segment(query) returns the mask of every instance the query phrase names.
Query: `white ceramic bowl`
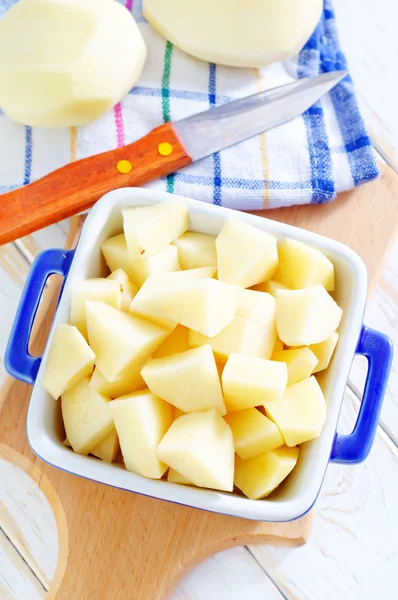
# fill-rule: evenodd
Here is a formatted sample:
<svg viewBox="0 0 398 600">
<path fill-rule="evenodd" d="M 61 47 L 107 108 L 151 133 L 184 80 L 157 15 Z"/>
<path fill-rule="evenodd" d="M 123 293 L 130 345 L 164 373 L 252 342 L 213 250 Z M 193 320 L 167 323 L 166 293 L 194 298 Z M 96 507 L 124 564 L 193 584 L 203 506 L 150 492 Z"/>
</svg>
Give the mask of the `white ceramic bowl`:
<svg viewBox="0 0 398 600">
<path fill-rule="evenodd" d="M 103 483 L 130 491 L 211 511 L 258 520 L 287 521 L 300 517 L 311 508 L 320 490 L 329 459 L 345 462 L 357 462 L 363 459 L 372 444 L 384 389 L 380 389 L 380 381 L 384 387 L 389 368 L 385 356 L 391 351 L 389 343 L 376 332 L 366 332 L 382 340 L 384 355 L 384 367 L 379 365 L 374 357 L 375 368 L 383 371 L 376 382 L 368 381 L 367 411 L 364 398 L 362 416 L 371 426 L 365 433 L 366 439 L 361 439 L 363 423 L 354 436 L 337 436 L 336 429 L 350 367 L 360 338 L 367 291 L 367 274 L 363 262 L 351 249 L 330 239 L 278 222 L 187 199 L 193 230 L 213 234 L 218 233 L 226 219 L 232 216 L 281 238 L 290 237 L 309 244 L 321 250 L 335 264 L 336 278 L 336 300 L 344 311 L 340 332 L 340 340 L 330 367 L 320 380 L 328 406 L 327 419 L 320 438 L 303 445 L 297 467 L 283 485 L 268 499 L 253 501 L 235 493 L 225 493 L 174 484 L 163 480 L 150 480 L 134 474 L 115 464 L 107 464 L 95 458 L 77 455 L 63 445 L 63 431 L 60 412 L 60 402 L 55 402 L 41 385 L 42 374 L 46 363 L 49 343 L 41 361 L 27 356 L 27 343 L 34 314 L 45 280 L 51 272 L 61 272 L 65 274 L 70 266 L 49 339 L 50 342 L 56 324 L 68 322 L 72 288 L 87 278 L 105 275 L 105 266 L 99 247 L 105 239 L 122 231 L 121 207 L 126 206 L 148 205 L 164 201 L 169 198 L 169 194 L 132 188 L 118 190 L 104 196 L 92 209 L 84 225 L 74 257 L 64 251 L 46 251 L 39 258 L 28 281 L 11 336 L 7 352 L 6 365 L 11 375 L 32 383 L 38 370 L 37 379 L 31 398 L 27 422 L 27 433 L 31 447 L 40 458 L 58 468 Z M 366 341 L 362 331 L 362 346 Z M 374 392 L 377 383 L 379 393 Z"/>
</svg>

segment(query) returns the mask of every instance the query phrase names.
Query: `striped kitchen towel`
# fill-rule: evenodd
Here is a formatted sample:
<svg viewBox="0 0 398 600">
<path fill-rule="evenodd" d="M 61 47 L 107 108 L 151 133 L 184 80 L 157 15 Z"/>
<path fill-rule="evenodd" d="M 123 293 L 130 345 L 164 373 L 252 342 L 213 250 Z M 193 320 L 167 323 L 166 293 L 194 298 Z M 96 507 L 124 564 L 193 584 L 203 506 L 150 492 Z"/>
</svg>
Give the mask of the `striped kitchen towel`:
<svg viewBox="0 0 398 600">
<path fill-rule="evenodd" d="M 26 184 L 71 161 L 111 149 L 132 142 L 163 122 L 182 118 L 220 104 L 289 82 L 292 78 L 313 76 L 322 72 L 347 68 L 346 61 L 340 48 L 331 0 L 325 0 L 322 19 L 308 43 L 294 60 L 260 69 L 234 69 L 206 63 L 190 57 L 159 36 L 143 18 L 141 0 L 119 0 L 131 11 L 139 24 L 148 48 L 148 56 L 142 78 L 123 101 L 101 119 L 85 127 L 66 129 L 34 129 L 15 124 L 0 113 L 0 193 Z M 341 191 L 352 188 L 377 177 L 378 171 L 370 140 L 360 114 L 350 77 L 346 77 L 336 88 L 302 116 L 286 124 L 198 162 L 164 179 L 150 183 L 148 187 L 162 189 L 209 202 L 238 209 L 258 209 L 300 204 L 329 202 Z M 16 1 L 0 0 L 0 17 Z"/>
</svg>

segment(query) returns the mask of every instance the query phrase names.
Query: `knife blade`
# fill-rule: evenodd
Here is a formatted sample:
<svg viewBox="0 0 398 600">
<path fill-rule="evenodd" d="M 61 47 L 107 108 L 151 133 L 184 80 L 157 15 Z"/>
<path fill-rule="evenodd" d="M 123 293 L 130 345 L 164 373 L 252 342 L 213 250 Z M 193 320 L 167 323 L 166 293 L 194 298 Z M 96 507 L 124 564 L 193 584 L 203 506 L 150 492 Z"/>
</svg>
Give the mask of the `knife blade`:
<svg viewBox="0 0 398 600">
<path fill-rule="evenodd" d="M 173 123 L 167 123 L 156 128 L 142 138 L 126 146 L 71 163 L 30 184 L 0 196 L 0 246 L 32 232 L 88 209 L 103 195 L 117 188 L 138 186 L 171 173 L 198 160 L 291 120 L 304 112 L 346 76 L 347 71 L 336 71 L 311 78 L 303 79 L 216 107 Z"/>
<path fill-rule="evenodd" d="M 285 85 L 255 94 L 211 109 L 186 118 L 173 124 L 182 144 L 191 158 L 195 161 L 222 150 L 289 121 L 305 112 L 318 100 L 328 92 L 347 75 L 347 71 L 334 71 L 311 78 L 301 79 Z"/>
</svg>

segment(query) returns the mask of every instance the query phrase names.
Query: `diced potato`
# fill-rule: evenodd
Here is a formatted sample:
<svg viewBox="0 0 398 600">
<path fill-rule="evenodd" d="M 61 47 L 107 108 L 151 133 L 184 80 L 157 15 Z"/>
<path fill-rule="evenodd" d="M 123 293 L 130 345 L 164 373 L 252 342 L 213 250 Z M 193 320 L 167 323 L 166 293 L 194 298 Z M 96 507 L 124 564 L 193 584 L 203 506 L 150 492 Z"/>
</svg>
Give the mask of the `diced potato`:
<svg viewBox="0 0 398 600">
<path fill-rule="evenodd" d="M 108 396 L 113 399 L 120 397 L 146 387 L 145 383 L 140 373 L 142 367 L 140 364 L 139 367 L 132 369 L 126 373 L 126 375 L 121 378 L 111 382 L 107 380 L 98 368 L 95 369 L 90 381 L 90 386 L 97 391 Z"/>
<path fill-rule="evenodd" d="M 255 320 L 258 322 L 267 321 L 275 320 L 275 309 L 276 303 L 274 298 L 270 294 L 248 289 L 241 289 L 238 296 L 238 301 L 236 314 L 248 318 Z"/>
<path fill-rule="evenodd" d="M 137 288 L 141 287 L 148 277 L 152 274 L 158 274 L 177 271 L 181 270 L 178 258 L 178 249 L 173 245 L 168 245 L 152 256 L 144 259 L 131 260 L 128 254 L 126 240 L 124 234 L 120 234 L 105 241 L 101 246 L 102 252 L 109 267 L 112 271 L 121 268 L 127 273 L 129 278 Z"/>
<path fill-rule="evenodd" d="M 127 273 L 123 269 L 119 268 L 111 273 L 107 278 L 118 281 L 121 285 L 122 296 L 121 305 L 121 310 L 127 312 L 132 301 L 137 292 L 137 288 L 129 279 Z"/>
<path fill-rule="evenodd" d="M 254 407 L 269 401 L 274 401 L 280 398 L 286 389 L 287 377 L 287 369 L 286 364 L 255 357 L 250 357 L 240 354 L 231 354 L 228 359 L 222 374 L 222 385 L 224 393 L 224 399 L 228 412 Z"/>
<path fill-rule="evenodd" d="M 161 358 L 186 351 L 190 348 L 188 344 L 189 333 L 189 329 L 181 325 L 178 325 L 175 330 L 171 333 L 158 349 L 152 354 L 153 358 Z"/>
<path fill-rule="evenodd" d="M 186 485 L 192 485 L 192 482 L 190 481 L 182 475 L 175 470 L 171 468 L 170 467 L 168 473 L 167 477 L 167 481 L 171 483 L 174 483 Z"/>
<path fill-rule="evenodd" d="M 73 290 L 71 298 L 70 324 L 76 326 L 87 340 L 86 307 L 86 302 L 91 300 L 105 303 L 115 308 L 120 309 L 122 300 L 122 291 L 120 283 L 118 281 L 101 278 L 95 279 L 88 279 L 79 284 L 80 285 Z"/>
<path fill-rule="evenodd" d="M 61 324 L 56 327 L 48 355 L 45 369 L 42 381 L 42 385 L 55 400 L 64 393 L 72 388 L 83 379 L 91 374 L 94 367 L 95 355 L 78 329 L 72 325 L 66 324 Z"/>
<path fill-rule="evenodd" d="M 266 497 L 279 486 L 282 482 L 290 473 L 297 463 L 299 452 L 299 448 L 290 448 L 283 446 L 252 458 L 246 459 L 236 458 L 235 476 L 234 480 L 237 487 L 250 499 L 255 500 Z"/>
<path fill-rule="evenodd" d="M 153 305 L 153 299 L 156 294 L 157 290 L 164 290 L 171 287 L 185 286 L 187 282 L 208 278 L 213 276 L 216 270 L 216 267 L 206 267 L 185 271 L 180 271 L 159 275 L 153 275 L 148 278 L 133 300 L 130 307 L 129 312 L 134 315 L 141 317 L 172 331 L 176 327 L 176 323 L 159 315 L 157 309 L 156 304 Z"/>
<path fill-rule="evenodd" d="M 180 236 L 189 229 L 189 216 L 186 202 L 183 198 L 175 197 L 168 201 L 148 206 L 132 207 L 127 207 L 122 210 L 124 232 L 126 240 L 129 257 L 133 260 L 143 259 L 151 257 Z"/>
<path fill-rule="evenodd" d="M 334 291 L 334 268 L 332 262 L 321 252 L 303 243 L 291 239 L 287 239 L 280 242 L 278 247 L 279 261 L 279 266 L 274 276 L 274 280 L 285 285 L 291 289 L 301 289 L 317 285 L 323 285 L 327 291 Z"/>
<path fill-rule="evenodd" d="M 338 328 L 342 315 L 342 310 L 321 284 L 301 290 L 278 290 L 276 297 L 276 322 L 279 338 L 288 346 L 307 346 L 321 342 L 327 339 Z"/>
<path fill-rule="evenodd" d="M 243 289 L 238 299 L 236 315 L 230 324 L 214 337 L 210 338 L 193 331 L 189 332 L 189 344 L 191 348 L 210 343 L 217 360 L 224 365 L 229 355 L 234 353 L 263 358 L 270 358 L 274 347 L 277 335 L 275 320 L 275 299 L 268 294 L 261 293 Z"/>
<path fill-rule="evenodd" d="M 268 402 L 264 402 L 267 416 L 276 423 L 282 434 L 286 445 L 292 447 L 319 436 L 322 430 L 326 417 L 326 402 L 322 391 L 315 377 L 311 377 L 287 388 L 283 396 L 278 400 Z"/>
<path fill-rule="evenodd" d="M 250 287 L 271 278 L 278 266 L 277 241 L 275 237 L 242 221 L 230 219 L 224 225 L 216 240 L 216 244 L 218 264 L 218 279 L 228 283 L 245 287 Z"/>
<path fill-rule="evenodd" d="M 284 444 L 282 436 L 277 426 L 256 408 L 250 408 L 229 413 L 224 417 L 230 427 L 233 435 L 236 455 L 244 459 L 251 458 L 272 450 Z"/>
<path fill-rule="evenodd" d="M 85 378 L 69 391 L 62 394 L 61 399 L 62 414 L 66 435 L 73 449 L 77 453 L 86 455 L 102 441 L 113 429 L 113 421 L 111 413 L 109 409 L 109 399 L 107 396 L 100 394 L 90 387 L 88 378 Z"/>
<path fill-rule="evenodd" d="M 106 462 L 110 463 L 114 461 L 119 451 L 119 441 L 117 433 L 114 426 L 113 429 L 96 447 L 92 449 L 90 453 L 95 456 Z"/>
<path fill-rule="evenodd" d="M 284 350 L 284 345 L 282 341 L 278 338 L 275 343 L 275 345 L 271 356 L 271 360 L 277 360 L 275 357 L 281 352 Z"/>
<path fill-rule="evenodd" d="M 220 415 L 214 410 L 188 414 L 177 419 L 171 426 L 158 446 L 158 458 L 167 464 L 187 479 L 197 486 L 229 491 L 233 491 L 234 461 L 234 447 L 231 429 Z"/>
<path fill-rule="evenodd" d="M 155 394 L 186 413 L 214 408 L 223 416 L 226 412 L 216 364 L 210 345 L 206 345 L 195 349 L 163 358 L 154 359 L 146 364 L 142 369 L 141 374 L 149 389 Z"/>
<path fill-rule="evenodd" d="M 174 241 L 173 244 L 177 247 L 179 262 L 182 269 L 192 269 L 209 266 L 217 266 L 217 256 L 215 243 L 216 237 L 211 235 L 189 231 L 188 231 Z"/>
<path fill-rule="evenodd" d="M 264 282 L 263 282 L 252 287 L 253 290 L 264 292 L 268 293 L 275 297 L 276 295 L 276 291 L 279 289 L 289 289 L 288 287 L 274 280 L 269 280 Z"/>
<path fill-rule="evenodd" d="M 189 281 L 184 286 L 162 289 L 158 289 L 151 299 L 151 305 L 156 313 L 163 317 L 208 336 L 215 336 L 231 322 L 236 314 L 238 289 L 223 282 L 209 278 L 196 281 Z"/>
<path fill-rule="evenodd" d="M 171 272 L 180 271 L 181 267 L 178 258 L 178 251 L 176 247 L 172 245 L 167 245 L 155 254 L 148 258 L 134 261 L 132 261 L 133 265 L 132 269 L 133 271 L 132 281 L 140 288 L 150 275 L 155 274 L 159 274 Z"/>
<path fill-rule="evenodd" d="M 289 386 L 308 378 L 312 373 L 318 362 L 316 355 L 307 347 L 283 350 L 275 355 L 274 356 L 273 360 L 284 362 L 286 363 L 288 371 L 288 380 L 287 385 Z"/>
<path fill-rule="evenodd" d="M 277 334 L 276 331 L 275 321 L 272 324 L 264 323 L 259 324 L 249 319 L 237 315 L 230 324 L 217 335 L 212 338 L 203 335 L 197 332 L 190 330 L 189 335 L 189 347 L 196 347 L 210 343 L 217 361 L 225 365 L 229 355 L 234 353 L 263 358 L 270 358 Z"/>
<path fill-rule="evenodd" d="M 317 364 L 311 373 L 316 373 L 325 369 L 328 367 L 333 354 L 337 344 L 339 337 L 338 331 L 334 333 L 324 341 L 310 346 L 311 351 L 315 354 L 318 360 Z"/>
<path fill-rule="evenodd" d="M 107 380 L 112 382 L 125 376 L 144 362 L 167 337 L 168 331 L 152 323 L 120 311 L 104 303 L 88 301 L 86 305 L 87 324 L 89 341 L 91 347 L 96 355 L 96 365 Z"/>
<path fill-rule="evenodd" d="M 168 467 L 157 456 L 158 445 L 169 428 L 173 419 L 173 413 L 171 405 L 146 390 L 142 390 L 110 402 L 109 404 L 118 435 L 125 465 L 127 470 L 149 478 L 160 479 Z"/>
<path fill-rule="evenodd" d="M 101 245 L 101 250 L 109 269 L 113 272 L 122 269 L 127 274 L 130 281 L 134 275 L 133 267 L 134 263 L 128 256 L 126 240 L 123 233 L 105 240 Z"/>
<path fill-rule="evenodd" d="M 181 416 L 182 416 L 188 413 L 186 413 L 180 409 L 174 406 L 173 407 L 173 420 L 175 420 Z"/>
</svg>

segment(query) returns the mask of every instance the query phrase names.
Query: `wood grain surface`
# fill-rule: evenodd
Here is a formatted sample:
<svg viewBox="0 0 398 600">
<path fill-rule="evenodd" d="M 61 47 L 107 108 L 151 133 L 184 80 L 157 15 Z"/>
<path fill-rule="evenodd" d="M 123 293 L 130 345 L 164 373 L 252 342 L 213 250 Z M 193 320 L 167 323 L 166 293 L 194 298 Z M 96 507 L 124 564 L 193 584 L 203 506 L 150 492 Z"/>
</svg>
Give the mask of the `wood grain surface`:
<svg viewBox="0 0 398 600">
<path fill-rule="evenodd" d="M 129 145 L 84 159 L 70 163 L 37 181 L 26 186 L 0 196 L 0 246 L 37 230 L 88 209 L 104 194 L 117 188 L 141 185 L 153 179 L 157 179 L 191 163 L 191 159 L 187 154 L 179 141 L 171 123 L 167 123 L 155 129 L 144 137 Z M 162 156 L 158 151 L 158 145 L 165 142 L 171 143 L 172 153 L 168 156 Z M 119 173 L 117 166 L 120 160 L 127 160 L 131 165 L 131 171 L 127 173 Z"/>
</svg>

